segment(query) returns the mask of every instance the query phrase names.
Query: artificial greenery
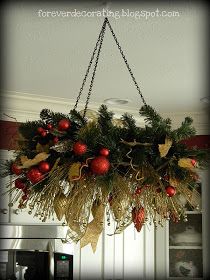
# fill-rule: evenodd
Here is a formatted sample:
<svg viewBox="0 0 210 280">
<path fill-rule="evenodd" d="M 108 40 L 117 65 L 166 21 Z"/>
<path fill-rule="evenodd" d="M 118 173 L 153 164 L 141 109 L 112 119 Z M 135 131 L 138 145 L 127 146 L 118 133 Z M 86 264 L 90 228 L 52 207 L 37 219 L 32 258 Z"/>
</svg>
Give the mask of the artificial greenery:
<svg viewBox="0 0 210 280">
<path fill-rule="evenodd" d="M 169 161 L 172 169 L 174 165 L 170 161 L 176 162 L 183 157 L 196 159 L 199 167 L 205 166 L 208 160 L 208 151 L 201 149 L 190 149 L 179 141 L 192 137 L 196 133 L 192 125 L 192 119 L 188 117 L 183 121 L 180 127 L 174 130 L 171 129 L 171 119 L 164 119 L 150 106 L 143 106 L 140 110 L 140 115 L 144 117 L 146 122 L 146 127 L 137 127 L 136 123 L 132 115 L 125 113 L 121 119 L 124 126 L 115 126 L 112 121 L 115 114 L 108 111 L 106 106 L 102 105 L 99 110 L 99 115 L 98 119 L 87 123 L 87 119 L 83 117 L 76 110 L 72 110 L 69 114 L 55 113 L 46 109 L 42 110 L 40 114 L 40 120 L 36 121 L 29 121 L 20 125 L 19 132 L 22 137 L 19 141 L 19 149 L 17 152 L 17 159 L 23 154 L 32 159 L 37 153 L 36 147 L 38 143 L 43 146 L 49 144 L 51 147 L 50 151 L 51 155 L 49 159 L 53 163 L 59 156 L 66 162 L 72 162 L 75 157 L 71 148 L 75 141 L 81 141 L 87 145 L 88 149 L 86 154 L 80 157 L 76 156 L 76 160 L 84 161 L 86 157 L 96 156 L 101 148 L 105 147 L 110 150 L 109 159 L 113 167 L 118 165 L 117 169 L 120 169 L 120 163 L 124 162 L 129 163 L 131 157 L 134 165 L 141 165 L 148 161 L 156 170 Z M 173 143 L 166 157 L 161 158 L 158 149 L 158 145 L 164 143 L 166 137 L 169 137 Z M 54 145 L 52 140 L 56 135 L 59 139 L 60 146 L 67 140 L 69 142 L 68 149 L 61 152 L 52 149 Z M 68 119 L 71 123 L 71 127 L 66 131 L 58 131 L 57 126 L 60 119 Z M 45 138 L 37 134 L 38 127 L 46 128 L 49 123 L 53 125 L 53 130 L 49 131 Z M 131 143 L 135 141 L 143 145 L 130 146 L 123 143 L 123 141 Z M 175 172 L 177 177 L 182 177 L 183 169 L 178 167 L 178 171 Z M 5 167 L 9 173 L 10 164 L 6 164 Z M 131 146 L 132 150 L 129 156 L 126 156 Z M 162 173 L 168 168 L 166 164 L 161 172 Z M 109 173 L 104 176 L 110 176 Z"/>
<path fill-rule="evenodd" d="M 15 159 L 6 161 L 3 165 L 2 176 L 13 175 L 14 187 L 8 190 L 12 197 L 12 203 L 19 202 L 19 207 L 24 208 L 28 204 L 31 210 L 35 209 L 34 216 L 38 216 L 43 222 L 52 217 L 54 212 L 60 221 L 63 216 L 69 227 L 68 238 L 76 242 L 83 239 L 88 228 L 88 223 L 91 211 L 101 211 L 100 205 L 106 205 L 111 212 L 116 224 L 115 233 L 121 233 L 132 221 L 138 232 L 146 220 L 151 219 L 156 226 L 158 214 L 158 222 L 161 226 L 164 219 L 170 218 L 174 221 L 185 218 L 184 207 L 178 197 L 183 196 L 193 209 L 198 208 L 199 200 L 197 168 L 205 168 L 209 161 L 209 150 L 194 147 L 190 148 L 182 141 L 195 135 L 195 130 L 192 125 L 192 119 L 187 116 L 179 128 L 173 129 L 169 118 L 164 119 L 151 107 L 147 105 L 143 106 L 139 112 L 145 119 L 145 126 L 138 127 L 132 115 L 125 113 L 117 123 L 113 113 L 109 111 L 105 105 L 101 105 L 97 116 L 90 118 L 85 117 L 75 110 L 71 110 L 69 114 L 55 113 L 50 110 L 45 109 L 41 111 L 39 120 L 22 123 L 19 127 L 18 148 L 15 152 Z M 61 120 L 69 124 L 65 129 L 60 127 Z M 82 145 L 82 150 L 74 150 L 77 144 Z M 105 171 L 98 173 L 97 167 L 104 168 L 105 163 Z M 103 224 L 103 213 L 100 212 L 100 224 Z M 98 237 L 94 234 L 95 229 L 91 226 L 92 230 L 91 236 Z M 94 169 L 92 164 L 95 160 L 99 160 Z M 106 154 L 101 154 L 101 150 L 105 150 Z M 98 209 L 94 207 L 96 200 Z M 48 169 L 43 170 L 42 164 Z"/>
</svg>

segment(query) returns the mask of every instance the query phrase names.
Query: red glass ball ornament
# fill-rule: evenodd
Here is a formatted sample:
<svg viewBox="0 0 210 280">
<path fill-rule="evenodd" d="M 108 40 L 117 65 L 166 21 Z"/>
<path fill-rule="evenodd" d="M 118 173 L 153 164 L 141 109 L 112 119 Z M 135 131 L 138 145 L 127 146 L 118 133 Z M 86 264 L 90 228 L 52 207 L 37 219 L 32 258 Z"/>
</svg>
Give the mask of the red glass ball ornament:
<svg viewBox="0 0 210 280">
<path fill-rule="evenodd" d="M 67 119 L 63 119 L 59 121 L 58 126 L 58 130 L 63 131 L 64 131 L 70 128 L 71 124 L 71 122 Z"/>
<path fill-rule="evenodd" d="M 74 143 L 73 147 L 73 151 L 75 154 L 76 155 L 84 155 L 82 154 L 86 153 L 87 149 L 87 145 L 81 142 L 78 142 Z"/>
<path fill-rule="evenodd" d="M 196 166 L 197 162 L 195 159 L 192 159 L 191 162 L 194 167 Z"/>
<path fill-rule="evenodd" d="M 58 137 L 54 137 L 53 139 L 53 143 L 56 144 L 59 142 L 59 138 Z"/>
<path fill-rule="evenodd" d="M 43 131 L 45 131 L 43 127 L 39 127 L 38 126 L 37 131 L 40 135 Z"/>
<path fill-rule="evenodd" d="M 27 173 L 26 175 L 27 177 L 31 182 L 33 184 L 37 183 L 43 179 L 44 177 L 43 175 L 38 168 L 34 167 L 36 168 L 31 168 Z"/>
<path fill-rule="evenodd" d="M 15 174 L 15 175 L 19 175 L 22 174 L 22 169 L 17 167 L 17 166 L 14 162 L 11 166 L 11 172 Z"/>
<path fill-rule="evenodd" d="M 169 181 L 170 177 L 169 179 L 169 175 L 165 174 L 163 177 L 165 181 Z"/>
<path fill-rule="evenodd" d="M 91 161 L 91 170 L 94 174 L 99 175 L 103 175 L 108 172 L 108 171 L 110 167 L 110 163 L 108 159 L 106 157 L 102 156 L 99 156 L 95 158 Z"/>
<path fill-rule="evenodd" d="M 176 190 L 172 185 L 171 187 L 170 185 L 165 188 L 165 189 L 167 196 L 171 197 L 175 195 L 176 194 Z"/>
<path fill-rule="evenodd" d="M 135 195 L 139 195 L 142 191 L 143 190 L 139 187 L 137 187 L 135 191 Z"/>
<path fill-rule="evenodd" d="M 50 169 L 50 165 L 47 161 L 43 161 L 39 163 L 38 167 L 40 171 L 40 172 L 45 173 L 47 173 Z"/>
<path fill-rule="evenodd" d="M 50 122 L 48 125 L 47 123 L 47 128 L 48 130 L 52 130 L 53 128 L 53 126 Z"/>
<path fill-rule="evenodd" d="M 48 131 L 44 130 L 39 134 L 43 137 L 46 137 L 47 136 L 47 132 Z"/>
<path fill-rule="evenodd" d="M 109 155 L 110 152 L 109 149 L 105 148 L 102 148 L 102 150 L 101 148 L 99 152 L 101 156 L 105 156 L 105 157 Z"/>
<path fill-rule="evenodd" d="M 23 189 L 22 190 L 26 188 L 26 186 L 24 182 L 19 178 L 18 177 L 15 181 L 15 187 L 19 189 Z"/>
</svg>

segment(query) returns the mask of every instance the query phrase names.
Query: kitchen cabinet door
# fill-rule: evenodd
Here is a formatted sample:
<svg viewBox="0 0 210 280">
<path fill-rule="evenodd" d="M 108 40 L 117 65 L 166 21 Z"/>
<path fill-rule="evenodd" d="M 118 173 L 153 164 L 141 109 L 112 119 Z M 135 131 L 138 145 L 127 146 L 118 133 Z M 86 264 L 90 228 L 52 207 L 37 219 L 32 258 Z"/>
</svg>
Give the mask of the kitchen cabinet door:
<svg viewBox="0 0 210 280">
<path fill-rule="evenodd" d="M 10 220 L 10 209 L 8 205 L 9 205 L 10 195 L 9 196 L 11 178 L 8 176 L 6 177 L 0 177 L 0 223 L 8 223 Z M 5 160 L 11 159 L 10 158 L 12 155 L 12 153 L 4 150 L 1 150 L 0 153 L 1 158 L 0 160 L 2 164 Z M 3 170 L 0 171 L 3 172 Z"/>
<path fill-rule="evenodd" d="M 168 220 L 162 228 L 158 227 L 155 234 L 155 240 L 156 248 L 155 252 L 156 266 L 156 279 L 184 279 L 188 278 L 193 279 L 207 279 L 210 274 L 210 269 L 208 265 L 210 244 L 209 241 L 209 201 L 208 199 L 210 194 L 208 178 L 207 172 L 200 172 L 200 180 L 197 185 L 200 185 L 201 199 L 198 209 L 190 209 L 189 205 L 185 204 L 185 210 L 186 218 L 183 220 L 176 223 Z"/>
</svg>

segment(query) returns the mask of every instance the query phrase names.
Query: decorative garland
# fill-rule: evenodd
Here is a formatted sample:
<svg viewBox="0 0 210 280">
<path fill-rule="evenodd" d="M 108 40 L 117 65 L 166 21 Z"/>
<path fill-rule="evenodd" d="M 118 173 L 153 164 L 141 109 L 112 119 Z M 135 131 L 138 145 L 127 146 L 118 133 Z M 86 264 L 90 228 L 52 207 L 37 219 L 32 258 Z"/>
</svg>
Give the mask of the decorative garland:
<svg viewBox="0 0 210 280">
<path fill-rule="evenodd" d="M 44 222 L 52 218 L 55 213 L 59 221 L 63 220 L 68 227 L 67 240 L 81 241 L 81 247 L 90 243 L 95 252 L 99 236 L 103 230 L 105 212 L 109 224 L 111 214 L 116 224 L 113 234 L 121 233 L 128 226 L 133 223 L 138 232 L 146 222 L 163 225 L 164 220 L 171 219 L 176 222 L 185 217 L 185 207 L 183 199 L 193 208 L 199 207 L 198 177 L 197 168 L 205 167 L 209 157 L 209 151 L 195 148 L 189 148 L 181 141 L 195 135 L 195 130 L 192 126 L 192 119 L 187 116 L 179 128 L 172 130 L 170 118 L 164 119 L 150 106 L 146 104 L 139 89 L 144 104 L 140 110 L 140 115 L 145 118 L 146 127 L 138 127 L 133 117 L 126 113 L 118 120 L 113 118 L 113 113 L 108 111 L 106 106 L 102 105 L 97 113 L 90 115 L 91 111 L 87 110 L 87 103 L 83 115 L 74 108 L 69 114 L 55 113 L 46 109 L 42 110 L 40 114 L 40 120 L 22 123 L 19 128 L 18 149 L 15 153 L 15 159 L 5 161 L 3 176 L 12 175 L 14 185 L 9 187 L 8 193 L 12 196 L 11 206 L 18 201 L 20 209 L 30 207 L 29 214 L 39 217 Z M 105 20 L 96 46 L 101 47 L 103 37 L 108 20 Z M 85 82 L 85 78 L 76 103 L 77 104 Z M 89 221 L 92 213 L 93 220 Z M 97 59 L 94 70 L 96 70 Z"/>
<path fill-rule="evenodd" d="M 108 221 L 110 213 L 116 222 L 115 233 L 120 233 L 133 222 L 136 229 L 140 231 L 143 224 L 147 221 L 162 225 L 164 220 L 170 218 L 175 222 L 185 217 L 185 208 L 182 204 L 183 198 L 194 208 L 198 207 L 199 196 L 196 169 L 206 166 L 209 151 L 198 149 L 190 149 L 180 141 L 196 134 L 192 126 L 192 119 L 187 117 L 179 128 L 172 130 L 170 120 L 164 119 L 156 113 L 151 106 L 143 106 L 140 110 L 140 114 L 146 118 L 147 125 L 143 127 L 137 127 L 132 115 L 124 114 L 118 124 L 106 107 L 101 105 L 98 116 L 88 120 L 80 115 L 76 110 L 72 110 L 69 115 L 55 113 L 45 109 L 41 111 L 40 120 L 20 124 L 18 142 L 19 148 L 16 152 L 15 160 L 6 161 L 4 175 L 14 175 L 14 186 L 8 191 L 13 197 L 12 203 L 19 201 L 19 208 L 29 207 L 31 213 L 45 221 L 53 217 L 54 211 L 59 221 L 64 219 L 69 228 L 68 237 L 76 242 L 81 239 L 82 246 L 90 242 L 95 250 L 98 237 L 103 228 L 104 215 L 106 207 Z M 94 219 L 89 223 L 91 211 Z"/>
</svg>

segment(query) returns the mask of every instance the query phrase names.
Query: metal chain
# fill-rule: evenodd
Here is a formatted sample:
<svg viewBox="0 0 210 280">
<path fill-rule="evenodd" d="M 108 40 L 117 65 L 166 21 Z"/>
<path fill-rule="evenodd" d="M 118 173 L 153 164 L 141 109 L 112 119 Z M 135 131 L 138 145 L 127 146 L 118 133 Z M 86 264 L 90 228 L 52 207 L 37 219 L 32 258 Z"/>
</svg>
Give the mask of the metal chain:
<svg viewBox="0 0 210 280">
<path fill-rule="evenodd" d="M 106 24 L 108 24 L 109 28 L 114 39 L 120 52 L 128 70 L 135 85 L 144 105 L 147 106 L 146 102 L 140 89 L 138 85 L 131 69 L 119 43 L 113 30 L 110 23 L 109 24 L 108 18 L 105 18 L 95 46 L 94 50 L 89 63 L 88 68 L 87 70 L 81 87 L 75 104 L 74 109 L 76 109 L 82 93 L 85 84 L 91 67 L 97 50 L 97 54 L 96 58 L 93 72 L 89 88 L 89 90 L 86 101 L 84 110 L 83 117 L 85 117 L 90 97 L 92 90 L 94 80 L 98 63 L 99 58 L 103 41 L 105 33 L 106 28 Z"/>
<path fill-rule="evenodd" d="M 125 63 L 130 74 L 135 85 L 142 100 L 143 104 L 147 106 L 146 102 L 140 89 L 132 72 L 130 67 L 124 54 L 120 45 L 112 28 L 110 23 L 109 22 L 107 18 L 107 23 L 114 39 L 121 54 Z"/>
<path fill-rule="evenodd" d="M 85 76 L 83 80 L 82 85 L 81 87 L 78 95 L 76 101 L 74 108 L 75 109 L 77 108 L 78 104 L 79 101 L 83 90 L 88 76 L 89 72 L 95 56 L 98 46 L 101 40 L 102 33 L 104 32 L 104 25 L 106 24 L 107 20 L 105 20 L 103 24 L 100 32 L 95 46 L 89 63 Z"/>
<path fill-rule="evenodd" d="M 90 84 L 89 91 L 87 97 L 85 106 L 84 110 L 83 117 L 85 117 L 89 101 L 92 90 L 94 80 L 96 72 L 97 67 L 102 45 L 105 33 L 106 26 L 107 20 L 107 18 L 105 18 L 102 28 L 102 31 L 100 41 L 96 58 L 93 72 Z"/>
</svg>

